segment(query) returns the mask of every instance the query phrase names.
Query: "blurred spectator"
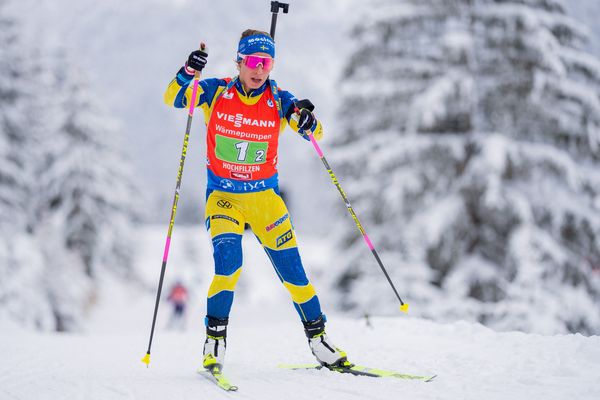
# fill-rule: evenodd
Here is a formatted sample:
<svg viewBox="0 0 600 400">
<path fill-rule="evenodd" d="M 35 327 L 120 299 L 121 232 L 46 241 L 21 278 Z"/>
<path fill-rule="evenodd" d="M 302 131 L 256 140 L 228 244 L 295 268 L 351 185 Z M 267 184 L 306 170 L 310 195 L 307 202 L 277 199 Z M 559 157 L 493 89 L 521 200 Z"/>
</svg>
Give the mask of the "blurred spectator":
<svg viewBox="0 0 600 400">
<path fill-rule="evenodd" d="M 167 326 L 168 329 L 176 329 L 183 330 L 185 327 L 185 312 L 188 299 L 188 292 L 186 288 L 181 281 L 177 281 L 171 289 L 167 299 L 173 306 L 173 310 Z"/>
</svg>

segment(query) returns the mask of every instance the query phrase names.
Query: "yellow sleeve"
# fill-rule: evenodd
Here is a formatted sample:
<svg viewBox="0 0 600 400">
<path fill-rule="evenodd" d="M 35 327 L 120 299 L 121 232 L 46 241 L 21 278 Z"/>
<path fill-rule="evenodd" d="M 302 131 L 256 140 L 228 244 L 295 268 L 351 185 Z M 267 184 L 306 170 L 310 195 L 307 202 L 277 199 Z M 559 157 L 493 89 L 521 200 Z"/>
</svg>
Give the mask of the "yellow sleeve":
<svg viewBox="0 0 600 400">
<path fill-rule="evenodd" d="M 190 86 L 191 80 L 186 82 L 181 79 L 180 74 L 170 82 L 163 96 L 164 102 L 168 105 L 178 108 L 189 108 L 189 104 L 191 103 L 191 98 L 193 89 L 193 85 Z M 197 102 L 196 106 L 202 103 L 202 95 L 204 92 L 204 85 L 198 84 Z"/>
<path fill-rule="evenodd" d="M 322 124 L 318 118 L 316 121 L 316 125 L 314 125 L 314 129 L 311 129 L 310 131 L 317 141 L 321 140 L 323 136 L 323 128 Z M 299 131 L 297 117 L 294 113 L 290 118 L 289 121 L 290 128 L 296 132 L 300 133 Z M 310 132 L 305 131 L 303 135 L 304 136 Z M 285 126 L 282 122 L 282 126 L 285 127 Z"/>
<path fill-rule="evenodd" d="M 178 108 L 188 108 L 191 101 L 193 86 L 189 84 L 193 81 L 193 76 L 186 73 L 182 68 L 177 75 L 169 84 L 163 96 L 166 104 Z M 209 120 L 210 116 L 214 107 L 214 101 L 225 88 L 228 82 L 226 79 L 208 78 L 200 81 L 198 87 L 196 107 L 200 106 L 203 110 L 205 118 L 205 122 Z"/>
</svg>

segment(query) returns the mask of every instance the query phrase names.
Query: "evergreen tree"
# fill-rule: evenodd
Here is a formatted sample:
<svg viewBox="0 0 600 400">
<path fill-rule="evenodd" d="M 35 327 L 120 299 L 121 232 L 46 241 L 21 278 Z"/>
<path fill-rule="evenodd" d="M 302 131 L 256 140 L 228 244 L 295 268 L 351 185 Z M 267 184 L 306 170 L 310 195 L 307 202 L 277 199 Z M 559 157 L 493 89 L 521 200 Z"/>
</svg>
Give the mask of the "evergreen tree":
<svg viewBox="0 0 600 400">
<path fill-rule="evenodd" d="M 103 269 L 127 276 L 131 271 L 131 222 L 135 217 L 133 184 L 129 165 L 119 147 L 117 126 L 100 105 L 86 79 L 74 69 L 64 50 L 43 43 L 43 36 L 33 45 L 25 42 L 19 13 L 9 11 L 12 4 L 6 0 L 0 0 L 0 233 L 3 243 L 0 249 L 0 312 L 24 326 L 44 330 L 67 331 L 77 329 L 96 293 L 97 279 Z"/>
<path fill-rule="evenodd" d="M 26 119 L 25 118 L 28 98 L 31 94 L 26 91 L 26 78 L 23 74 L 22 68 L 26 61 L 22 48 L 22 44 L 18 33 L 19 29 L 17 17 L 11 12 L 9 0 L 0 0 L 0 225 L 7 224 L 14 230 L 20 229 L 24 223 L 24 205 L 25 191 L 23 183 L 25 178 L 23 173 L 24 166 L 23 159 L 20 154 L 25 140 Z"/>
<path fill-rule="evenodd" d="M 47 136 L 45 140 L 47 152 L 40 176 L 45 196 L 40 207 L 41 218 L 57 218 L 64 221 L 63 229 L 64 244 L 67 249 L 77 254 L 83 263 L 86 275 L 94 278 L 99 267 L 106 266 L 118 273 L 127 274 L 131 266 L 131 223 L 135 217 L 135 193 L 131 169 L 128 161 L 120 149 L 119 128 L 99 102 L 82 72 L 70 67 L 64 59 L 57 73 L 57 91 L 60 95 L 60 107 L 65 114 L 61 125 L 55 137 Z"/>
<path fill-rule="evenodd" d="M 35 86 L 29 74 L 32 69 L 32 59 L 28 57 L 27 46 L 21 34 L 23 28 L 17 12 L 13 9 L 14 3 L 7 0 L 0 0 L 0 238 L 2 243 L 0 252 L 0 312 L 26 326 L 41 329 L 53 329 L 52 309 L 47 302 L 44 281 L 44 263 L 36 238 L 31 232 L 28 219 L 32 204 L 33 186 L 33 160 L 30 155 L 34 127 L 31 118 L 31 108 L 35 98 Z"/>
<path fill-rule="evenodd" d="M 470 318 L 498 328 L 551 332 L 578 331 L 586 333 L 600 333 L 600 285 L 597 268 L 600 264 L 598 202 L 599 181 L 593 172 L 598 166 L 600 62 L 583 51 L 585 36 L 557 0 L 374 1 L 372 13 L 354 31 L 357 49 L 348 66 L 346 79 L 348 90 L 343 109 L 349 135 L 337 139 L 337 153 L 342 173 L 353 182 L 347 189 L 367 229 L 374 228 L 373 240 L 385 260 L 392 261 L 392 274 L 425 315 L 442 319 Z M 356 299 L 378 308 L 394 300 L 373 288 L 386 284 L 364 250 L 359 250 L 358 236 L 348 227 L 340 246 L 352 245 L 337 283 L 343 288 L 346 308 L 354 308 Z"/>
</svg>

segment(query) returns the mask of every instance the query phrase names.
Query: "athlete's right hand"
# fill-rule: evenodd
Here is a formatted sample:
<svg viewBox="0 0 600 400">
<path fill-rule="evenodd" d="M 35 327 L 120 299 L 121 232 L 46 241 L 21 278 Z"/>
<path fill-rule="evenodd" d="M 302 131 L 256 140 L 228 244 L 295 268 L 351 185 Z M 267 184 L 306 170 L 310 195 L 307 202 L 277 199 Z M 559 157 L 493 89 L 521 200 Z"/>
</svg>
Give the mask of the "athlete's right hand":
<svg viewBox="0 0 600 400">
<path fill-rule="evenodd" d="M 194 50 L 189 56 L 186 65 L 187 68 L 192 69 L 196 71 L 201 71 L 206 66 L 208 54 L 205 50 Z"/>
</svg>

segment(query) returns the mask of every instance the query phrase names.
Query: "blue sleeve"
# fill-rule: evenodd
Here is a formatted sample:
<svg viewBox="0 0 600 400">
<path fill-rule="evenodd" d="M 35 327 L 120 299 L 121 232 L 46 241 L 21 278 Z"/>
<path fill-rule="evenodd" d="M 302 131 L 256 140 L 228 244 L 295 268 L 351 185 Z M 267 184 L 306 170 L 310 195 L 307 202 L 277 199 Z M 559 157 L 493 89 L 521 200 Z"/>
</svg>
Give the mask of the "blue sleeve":
<svg viewBox="0 0 600 400">
<path fill-rule="evenodd" d="M 297 98 L 290 92 L 285 90 L 280 90 L 279 93 L 283 114 L 288 122 L 289 124 L 292 113 L 293 115 L 295 103 L 297 102 Z"/>
<path fill-rule="evenodd" d="M 284 90 L 280 90 L 279 95 L 282 109 L 284 117 L 292 130 L 296 131 L 301 137 L 308 141 L 311 140 L 310 139 L 306 132 L 298 128 L 296 120 L 292 119 L 292 115 L 294 114 L 295 110 L 296 103 L 298 100 L 293 94 L 289 92 Z M 321 132 L 321 127 L 320 122 L 316 121 L 315 123 Z"/>
<path fill-rule="evenodd" d="M 202 89 L 202 94 L 201 94 L 197 105 L 206 104 L 208 107 L 212 106 L 212 102 L 216 94 L 219 87 L 227 86 L 227 81 L 223 79 L 213 78 L 209 78 L 200 81 L 200 85 Z"/>
</svg>

